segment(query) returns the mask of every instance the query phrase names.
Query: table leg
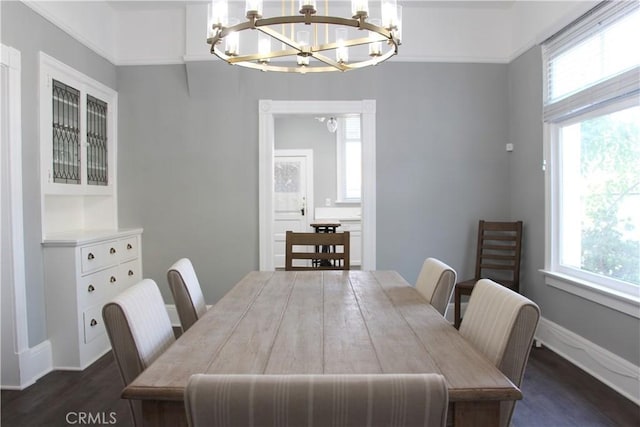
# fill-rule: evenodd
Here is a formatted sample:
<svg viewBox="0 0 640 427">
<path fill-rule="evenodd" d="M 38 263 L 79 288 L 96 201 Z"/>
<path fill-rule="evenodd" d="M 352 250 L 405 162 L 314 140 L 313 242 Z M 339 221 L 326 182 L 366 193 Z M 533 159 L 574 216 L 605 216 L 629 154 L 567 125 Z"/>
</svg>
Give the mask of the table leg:
<svg viewBox="0 0 640 427">
<path fill-rule="evenodd" d="M 142 409 L 145 426 L 152 427 L 187 427 L 187 423 L 184 403 L 176 401 L 160 401 L 144 400 L 142 403 Z"/>
<path fill-rule="evenodd" d="M 453 427 L 461 427 L 465 426 L 472 427 L 482 426 L 484 427 L 499 426 L 500 418 L 500 401 L 468 401 L 463 402 L 454 402 L 453 423 Z"/>
</svg>

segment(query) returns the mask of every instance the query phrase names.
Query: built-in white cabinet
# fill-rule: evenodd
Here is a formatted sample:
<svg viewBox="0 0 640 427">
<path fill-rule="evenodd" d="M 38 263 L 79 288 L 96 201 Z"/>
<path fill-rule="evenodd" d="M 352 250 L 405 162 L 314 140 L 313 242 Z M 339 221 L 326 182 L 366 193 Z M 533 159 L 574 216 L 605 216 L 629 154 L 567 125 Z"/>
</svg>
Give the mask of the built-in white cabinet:
<svg viewBox="0 0 640 427">
<path fill-rule="evenodd" d="M 102 307 L 111 298 L 142 279 L 141 246 L 142 229 L 130 229 L 115 231 L 92 231 L 52 234 L 43 241 L 45 274 L 47 326 L 49 339 L 52 347 L 54 369 L 84 369 L 109 350 L 110 345 L 102 319 Z"/>
<path fill-rule="evenodd" d="M 43 238 L 48 234 L 75 230 L 96 229 L 117 229 L 117 164 L 117 113 L 118 99 L 116 91 L 46 54 L 41 52 L 40 57 L 39 113 L 40 127 L 40 165 L 42 204 L 42 222 Z"/>
<path fill-rule="evenodd" d="M 40 135 L 42 230 L 48 336 L 52 346 L 54 367 L 58 369 L 84 369 L 111 348 L 102 319 L 102 306 L 111 298 L 142 279 L 141 244 L 142 229 L 121 230 L 118 225 L 117 210 L 116 154 L 117 148 L 117 92 L 42 52 L 40 56 Z"/>
</svg>

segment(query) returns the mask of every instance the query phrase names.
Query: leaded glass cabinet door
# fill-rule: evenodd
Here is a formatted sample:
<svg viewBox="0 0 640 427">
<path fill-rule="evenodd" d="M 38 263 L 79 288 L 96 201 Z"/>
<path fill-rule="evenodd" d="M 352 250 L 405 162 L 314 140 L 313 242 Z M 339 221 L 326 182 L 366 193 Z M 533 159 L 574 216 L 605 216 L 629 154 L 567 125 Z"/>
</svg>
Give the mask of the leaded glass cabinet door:
<svg viewBox="0 0 640 427">
<path fill-rule="evenodd" d="M 76 184 L 81 184 L 81 162 L 80 113 L 80 90 L 53 79 L 52 84 L 52 177 L 53 183 Z"/>
<path fill-rule="evenodd" d="M 41 130 L 42 140 L 41 151 L 43 186 L 43 193 L 49 195 L 98 196 L 111 196 L 115 194 L 116 177 L 115 156 L 116 134 L 117 92 L 74 71 L 70 71 L 63 65 L 48 58 L 43 64 L 44 71 L 41 77 L 41 91 L 51 97 L 43 97 L 41 104 Z"/>
<path fill-rule="evenodd" d="M 87 114 L 86 125 L 87 131 L 86 135 L 87 139 L 87 183 L 90 185 L 100 185 L 105 186 L 109 184 L 108 167 L 108 140 L 107 127 L 108 107 L 107 103 L 88 94 L 86 106 Z"/>
</svg>

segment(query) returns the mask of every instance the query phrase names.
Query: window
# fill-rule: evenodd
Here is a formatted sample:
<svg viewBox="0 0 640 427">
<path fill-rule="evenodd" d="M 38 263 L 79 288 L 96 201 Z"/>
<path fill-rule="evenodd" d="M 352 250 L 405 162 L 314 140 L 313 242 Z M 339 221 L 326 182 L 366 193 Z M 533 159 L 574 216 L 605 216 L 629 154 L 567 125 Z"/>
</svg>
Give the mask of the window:
<svg viewBox="0 0 640 427">
<path fill-rule="evenodd" d="M 547 183 L 547 244 L 546 265 L 547 283 L 639 317 L 640 293 L 640 133 L 640 52 L 636 44 L 640 36 L 640 9 L 637 2 L 606 2 L 545 43 L 543 49 L 546 82 L 544 112 L 547 134 L 545 161 L 549 167 Z"/>
<path fill-rule="evenodd" d="M 359 116 L 346 116 L 338 120 L 337 153 L 337 164 L 338 202 L 348 202 L 359 203 L 361 200 L 362 178 L 361 143 L 361 125 Z"/>
</svg>

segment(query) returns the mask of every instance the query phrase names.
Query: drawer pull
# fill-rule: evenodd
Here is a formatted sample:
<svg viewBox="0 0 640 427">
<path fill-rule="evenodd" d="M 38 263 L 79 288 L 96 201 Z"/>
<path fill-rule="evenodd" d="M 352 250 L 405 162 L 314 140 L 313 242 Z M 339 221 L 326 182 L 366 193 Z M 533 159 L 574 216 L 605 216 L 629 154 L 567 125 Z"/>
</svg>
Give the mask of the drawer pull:
<svg viewBox="0 0 640 427">
<path fill-rule="evenodd" d="M 95 287 L 93 285 L 89 285 L 88 288 L 88 292 L 90 293 L 95 291 Z"/>
<path fill-rule="evenodd" d="M 112 247 L 111 249 L 110 247 L 110 254 L 112 254 L 112 255 L 116 253 L 116 249 Z"/>
<path fill-rule="evenodd" d="M 134 248 L 133 247 L 129 242 L 126 247 L 128 249 L 126 250 L 130 250 Z"/>
<path fill-rule="evenodd" d="M 114 283 L 116 282 L 116 278 L 115 276 L 111 276 L 110 279 L 110 283 Z"/>
<path fill-rule="evenodd" d="M 92 254 L 94 253 L 89 253 L 87 258 L 89 259 L 87 260 L 92 260 L 96 257 Z"/>
<path fill-rule="evenodd" d="M 128 272 L 128 276 L 133 276 L 134 274 L 133 270 L 129 270 Z"/>
<path fill-rule="evenodd" d="M 90 326 L 93 327 L 97 325 L 99 323 L 95 320 L 97 319 L 92 319 L 90 323 Z"/>
</svg>

